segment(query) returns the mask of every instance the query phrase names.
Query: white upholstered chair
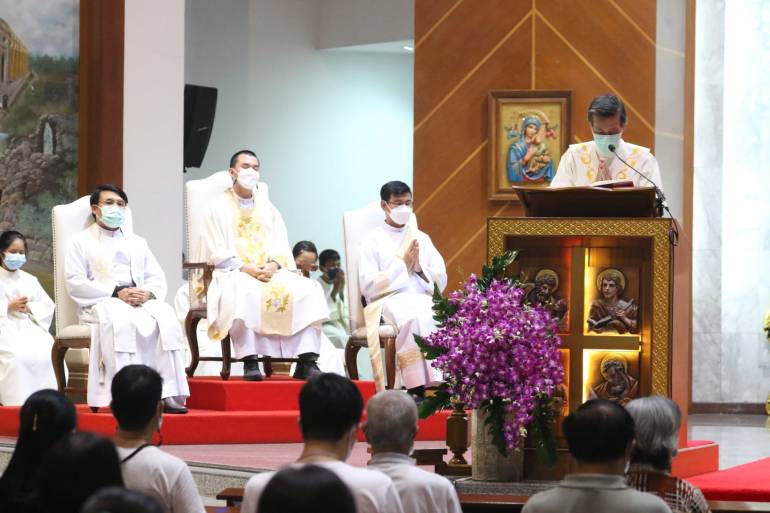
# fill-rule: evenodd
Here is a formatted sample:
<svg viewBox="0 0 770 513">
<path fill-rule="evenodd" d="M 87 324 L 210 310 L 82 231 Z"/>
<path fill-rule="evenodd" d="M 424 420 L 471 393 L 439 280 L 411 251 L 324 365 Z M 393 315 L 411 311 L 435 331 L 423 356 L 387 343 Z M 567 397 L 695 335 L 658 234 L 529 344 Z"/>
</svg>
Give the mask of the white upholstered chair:
<svg viewBox="0 0 770 513">
<path fill-rule="evenodd" d="M 224 381 L 229 379 L 231 367 L 231 343 L 229 335 L 221 341 L 222 357 L 213 356 L 201 357 L 198 345 L 197 326 L 201 319 L 207 318 L 206 292 L 212 276 L 213 266 L 196 260 L 202 253 L 200 246 L 201 240 L 201 227 L 204 221 L 206 207 L 209 201 L 232 186 L 232 181 L 227 170 L 216 172 L 203 179 L 186 181 L 184 200 L 186 247 L 186 260 L 183 267 L 189 271 L 190 295 L 190 308 L 185 321 L 185 332 L 190 347 L 191 357 L 191 364 L 186 370 L 188 376 L 192 377 L 200 361 L 222 361 L 222 368 L 220 375 Z M 269 199 L 268 185 L 260 182 L 257 187 L 259 198 Z M 262 361 L 267 376 L 272 372 L 269 361 Z"/>
<path fill-rule="evenodd" d="M 56 331 L 55 341 L 52 350 L 52 361 L 57 381 L 58 389 L 63 392 L 85 392 L 85 390 L 70 389 L 65 382 L 64 358 L 69 348 L 89 348 L 91 339 L 91 327 L 78 322 L 78 305 L 72 300 L 67 291 L 64 270 L 64 260 L 71 241 L 77 234 L 94 223 L 90 207 L 90 196 L 84 196 L 69 204 L 55 206 L 52 210 L 52 231 L 54 274 L 55 323 Z M 126 207 L 125 221 L 121 228 L 126 233 L 133 231 L 131 209 Z"/>
<path fill-rule="evenodd" d="M 367 341 L 362 299 L 358 276 L 358 256 L 361 242 L 369 233 L 383 222 L 384 214 L 378 201 L 359 209 L 343 213 L 343 223 L 345 246 L 345 267 L 349 307 L 350 336 L 345 348 L 345 358 L 347 370 L 351 379 L 358 379 L 357 356 L 360 349 L 368 347 Z M 397 329 L 394 325 L 381 324 L 379 328 L 380 345 L 385 350 L 386 384 L 389 389 L 394 388 L 396 371 L 396 352 L 395 341 L 397 334 Z"/>
</svg>

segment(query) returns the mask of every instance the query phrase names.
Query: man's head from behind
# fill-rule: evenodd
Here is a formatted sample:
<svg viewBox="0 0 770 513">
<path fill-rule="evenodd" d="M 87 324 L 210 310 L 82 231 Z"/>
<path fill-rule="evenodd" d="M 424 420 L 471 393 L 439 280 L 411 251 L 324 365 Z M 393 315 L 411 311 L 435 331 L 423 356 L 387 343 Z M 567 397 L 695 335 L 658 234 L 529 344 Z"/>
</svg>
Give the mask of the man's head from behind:
<svg viewBox="0 0 770 513">
<path fill-rule="evenodd" d="M 347 456 L 355 440 L 363 409 L 363 399 L 357 387 L 347 378 L 332 373 L 324 373 L 308 380 L 302 388 L 299 395 L 300 418 L 299 422 L 304 442 L 324 442 L 343 446 L 347 444 Z"/>
<path fill-rule="evenodd" d="M 581 405 L 563 421 L 563 430 L 567 441 L 570 454 L 581 464 L 602 464 L 619 466 L 621 471 L 630 453 L 634 438 L 634 421 L 628 412 L 620 406 L 607 400 L 597 399 L 592 399 Z"/>
<path fill-rule="evenodd" d="M 151 368 L 144 365 L 129 365 L 124 367 L 114 376 L 111 386 L 112 399 L 111 406 L 112 412 L 121 430 L 133 432 L 154 431 L 159 427 L 159 423 L 162 413 L 162 379 L 158 372 Z"/>
<path fill-rule="evenodd" d="M 394 390 L 389 390 L 378 393 L 369 400 L 366 407 L 367 419 L 363 428 L 368 442 L 372 447 L 373 453 L 393 452 L 407 454 L 411 451 L 417 431 L 418 414 L 414 399 L 408 394 Z"/>
</svg>

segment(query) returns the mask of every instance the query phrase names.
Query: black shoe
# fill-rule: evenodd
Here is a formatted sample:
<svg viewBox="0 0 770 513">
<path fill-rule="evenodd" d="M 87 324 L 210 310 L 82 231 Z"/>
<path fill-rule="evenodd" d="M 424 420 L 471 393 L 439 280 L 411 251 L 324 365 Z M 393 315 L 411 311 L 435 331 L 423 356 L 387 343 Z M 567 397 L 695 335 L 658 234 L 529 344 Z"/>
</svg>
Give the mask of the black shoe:
<svg viewBox="0 0 770 513">
<path fill-rule="evenodd" d="M 244 368 L 244 372 L 243 379 L 247 381 L 263 381 L 263 376 L 259 368 L 259 364 L 258 362 L 257 355 L 251 355 L 243 358 Z"/>
<path fill-rule="evenodd" d="M 184 414 L 188 413 L 188 409 L 184 406 L 180 404 L 172 397 L 168 397 L 163 400 L 163 412 L 169 414 Z"/>
<path fill-rule="evenodd" d="M 304 353 L 299 355 L 299 361 L 297 362 L 293 378 L 302 380 L 306 380 L 322 373 L 317 364 L 318 354 L 314 353 Z"/>
</svg>

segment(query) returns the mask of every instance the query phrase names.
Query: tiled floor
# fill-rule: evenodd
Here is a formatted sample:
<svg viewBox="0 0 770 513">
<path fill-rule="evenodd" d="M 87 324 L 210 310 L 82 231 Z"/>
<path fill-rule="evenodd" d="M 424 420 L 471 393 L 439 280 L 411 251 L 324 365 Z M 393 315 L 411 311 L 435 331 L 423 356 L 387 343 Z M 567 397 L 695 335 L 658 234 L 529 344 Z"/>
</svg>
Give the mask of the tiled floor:
<svg viewBox="0 0 770 513">
<path fill-rule="evenodd" d="M 770 456 L 770 421 L 765 415 L 735 415 L 702 414 L 689 416 L 689 440 L 709 440 L 717 442 L 720 447 L 720 470 Z M 167 446 L 166 450 L 189 462 L 219 465 L 244 469 L 271 469 L 278 468 L 296 459 L 301 452 L 301 444 L 266 444 L 262 445 L 209 445 Z M 349 463 L 364 467 L 369 458 L 366 452 L 367 447 L 366 443 L 357 443 Z M 444 446 L 443 442 L 417 442 L 416 448 L 435 448 Z"/>
<path fill-rule="evenodd" d="M 770 457 L 770 418 L 763 415 L 713 414 L 690 415 L 688 430 L 690 440 L 710 440 L 719 443 L 720 461 L 720 470 L 764 458 Z"/>
<path fill-rule="evenodd" d="M 717 442 L 720 447 L 720 470 L 770 456 L 770 419 L 763 415 L 744 415 L 701 414 L 689 416 L 689 440 L 709 440 Z M 199 445 L 165 446 L 164 449 L 190 463 L 248 471 L 259 469 L 275 469 L 295 460 L 301 452 L 301 444 L 264 444 L 262 445 Z M 349 462 L 357 466 L 364 466 L 369 458 L 366 443 L 357 443 Z M 417 442 L 416 448 L 435 448 L 444 446 L 443 442 Z M 11 438 L 0 437 L 0 445 L 11 445 L 15 440 Z"/>
</svg>

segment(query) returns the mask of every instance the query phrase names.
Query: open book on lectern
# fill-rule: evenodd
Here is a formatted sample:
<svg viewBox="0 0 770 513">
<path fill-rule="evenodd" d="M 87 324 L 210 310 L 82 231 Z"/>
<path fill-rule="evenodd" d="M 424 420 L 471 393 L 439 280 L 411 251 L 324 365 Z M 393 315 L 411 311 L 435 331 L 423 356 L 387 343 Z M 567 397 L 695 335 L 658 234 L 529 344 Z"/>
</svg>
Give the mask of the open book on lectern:
<svg viewBox="0 0 770 513">
<path fill-rule="evenodd" d="M 651 218 L 660 216 L 656 203 L 655 187 L 630 187 L 621 185 L 614 180 L 612 186 L 599 187 L 595 186 L 567 187 L 557 188 L 512 186 L 522 204 L 526 217 L 586 217 L 623 218 L 628 217 Z"/>
</svg>

